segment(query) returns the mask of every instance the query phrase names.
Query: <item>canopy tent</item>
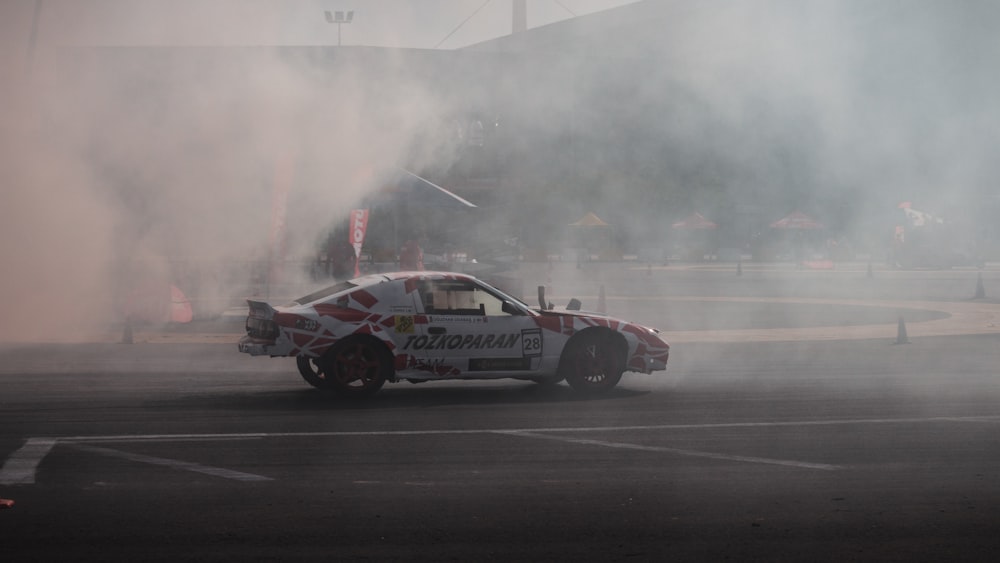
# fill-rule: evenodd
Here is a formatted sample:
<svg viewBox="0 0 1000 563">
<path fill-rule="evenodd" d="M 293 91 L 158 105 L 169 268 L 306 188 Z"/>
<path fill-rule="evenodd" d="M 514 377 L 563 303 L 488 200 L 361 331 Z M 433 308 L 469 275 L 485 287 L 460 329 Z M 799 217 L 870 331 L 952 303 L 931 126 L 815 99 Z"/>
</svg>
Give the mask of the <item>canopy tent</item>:
<svg viewBox="0 0 1000 563">
<path fill-rule="evenodd" d="M 699 213 L 695 212 L 686 218 L 672 224 L 672 229 L 685 230 L 698 230 L 715 229 L 719 226 L 717 224 L 707 219 Z"/>
<path fill-rule="evenodd" d="M 609 227 L 610 225 L 598 217 L 594 212 L 589 212 L 578 220 L 569 224 L 569 226 L 584 227 Z"/>
<path fill-rule="evenodd" d="M 670 253 L 676 258 L 695 261 L 716 259 L 718 249 L 718 225 L 707 219 L 699 213 L 695 212 L 682 220 L 672 223 L 671 228 L 676 234 L 670 237 L 672 244 Z"/>
<path fill-rule="evenodd" d="M 567 225 L 574 230 L 574 238 L 579 248 L 586 251 L 588 256 L 596 253 L 600 255 L 609 253 L 612 247 L 612 240 L 613 234 L 611 225 L 601 219 L 594 212 L 589 212 L 578 220 Z M 578 260 L 581 258 L 578 253 Z"/>
<path fill-rule="evenodd" d="M 771 241 L 772 246 L 768 249 L 770 257 L 778 259 L 790 259 L 802 266 L 827 269 L 833 266 L 831 261 L 824 259 L 829 255 L 829 250 L 824 243 L 824 233 L 825 225 L 806 214 L 799 211 L 795 211 L 769 225 L 774 235 Z"/>
<path fill-rule="evenodd" d="M 807 215 L 799 211 L 795 211 L 784 217 L 770 224 L 770 228 L 784 230 L 816 230 L 825 229 L 824 225 Z"/>
</svg>

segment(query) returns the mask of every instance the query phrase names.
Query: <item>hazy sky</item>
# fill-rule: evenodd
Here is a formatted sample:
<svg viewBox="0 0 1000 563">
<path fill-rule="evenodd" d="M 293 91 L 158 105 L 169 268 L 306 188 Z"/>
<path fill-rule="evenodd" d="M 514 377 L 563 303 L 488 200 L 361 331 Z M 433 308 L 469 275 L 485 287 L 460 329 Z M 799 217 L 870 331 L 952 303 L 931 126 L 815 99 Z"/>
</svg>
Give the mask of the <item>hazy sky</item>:
<svg viewBox="0 0 1000 563">
<path fill-rule="evenodd" d="M 510 33 L 512 20 L 512 0 L 82 0 L 42 0 L 38 41 L 46 44 L 152 45 L 328 45 L 337 43 L 337 28 L 325 20 L 324 11 L 354 11 L 353 22 L 342 26 L 342 44 L 388 47 L 428 48 L 456 48 Z M 532 28 L 630 3 L 636 0 L 527 0 L 528 27 Z M 7 45 L 27 45 L 35 0 L 5 0 L 0 7 L 0 25 Z"/>
</svg>

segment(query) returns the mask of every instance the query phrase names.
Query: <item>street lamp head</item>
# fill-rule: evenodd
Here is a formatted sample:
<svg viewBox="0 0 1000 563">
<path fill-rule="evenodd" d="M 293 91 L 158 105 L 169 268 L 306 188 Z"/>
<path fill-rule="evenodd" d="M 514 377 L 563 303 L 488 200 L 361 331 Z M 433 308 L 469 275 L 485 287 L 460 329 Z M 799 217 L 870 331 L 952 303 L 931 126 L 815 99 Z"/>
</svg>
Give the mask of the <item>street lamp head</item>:
<svg viewBox="0 0 1000 563">
<path fill-rule="evenodd" d="M 345 23 L 351 23 L 353 20 L 354 11 L 337 11 L 333 12 L 329 11 L 325 11 L 325 18 L 328 23 L 336 23 L 340 24 Z"/>
<path fill-rule="evenodd" d="M 325 17 L 327 22 L 337 24 L 338 37 L 336 45 L 341 46 L 341 24 L 350 24 L 353 20 L 354 11 L 343 12 L 345 11 L 336 11 L 332 13 L 329 11 L 325 11 Z"/>
</svg>

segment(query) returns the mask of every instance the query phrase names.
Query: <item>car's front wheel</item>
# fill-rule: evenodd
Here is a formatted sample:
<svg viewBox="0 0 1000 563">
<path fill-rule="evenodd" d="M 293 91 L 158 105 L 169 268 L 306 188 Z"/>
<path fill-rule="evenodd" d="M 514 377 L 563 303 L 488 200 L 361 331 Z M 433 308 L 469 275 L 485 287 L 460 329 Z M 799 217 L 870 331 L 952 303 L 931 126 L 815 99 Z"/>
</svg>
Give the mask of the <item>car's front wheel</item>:
<svg viewBox="0 0 1000 563">
<path fill-rule="evenodd" d="M 339 341 L 323 358 L 319 363 L 327 383 L 324 388 L 330 388 L 344 396 L 361 398 L 375 394 L 393 374 L 393 363 L 391 354 L 383 343 L 372 337 L 352 336 Z"/>
<path fill-rule="evenodd" d="M 581 392 L 592 394 L 607 392 L 618 384 L 624 371 L 623 354 L 621 347 L 614 339 L 614 335 L 604 331 L 590 330 L 579 334 L 570 340 L 561 356 L 559 372 L 574 389 Z"/>
</svg>

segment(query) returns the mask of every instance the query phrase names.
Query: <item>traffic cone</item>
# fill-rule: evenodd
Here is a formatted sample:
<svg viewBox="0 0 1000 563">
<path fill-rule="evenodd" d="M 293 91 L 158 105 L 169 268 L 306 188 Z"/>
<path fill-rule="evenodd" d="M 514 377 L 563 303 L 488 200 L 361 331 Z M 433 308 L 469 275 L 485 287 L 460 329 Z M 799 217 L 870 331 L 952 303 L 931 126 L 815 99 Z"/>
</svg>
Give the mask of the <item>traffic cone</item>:
<svg viewBox="0 0 1000 563">
<path fill-rule="evenodd" d="M 737 264 L 737 268 L 736 275 L 738 276 L 742 276 L 742 260 L 740 259 Z"/>
<path fill-rule="evenodd" d="M 977 283 L 975 295 L 974 299 L 984 299 L 986 296 L 982 276 L 979 272 Z"/>
<path fill-rule="evenodd" d="M 126 319 L 125 325 L 123 330 L 122 341 L 123 344 L 133 344 L 133 332 L 131 324 L 131 318 L 129 315 Z"/>
<path fill-rule="evenodd" d="M 908 344 L 909 342 L 903 317 L 899 316 L 898 325 L 897 338 L 895 344 Z"/>
<path fill-rule="evenodd" d="M 604 285 L 601 285 L 599 291 L 597 311 L 602 314 L 606 314 L 606 304 L 605 289 Z"/>
</svg>

